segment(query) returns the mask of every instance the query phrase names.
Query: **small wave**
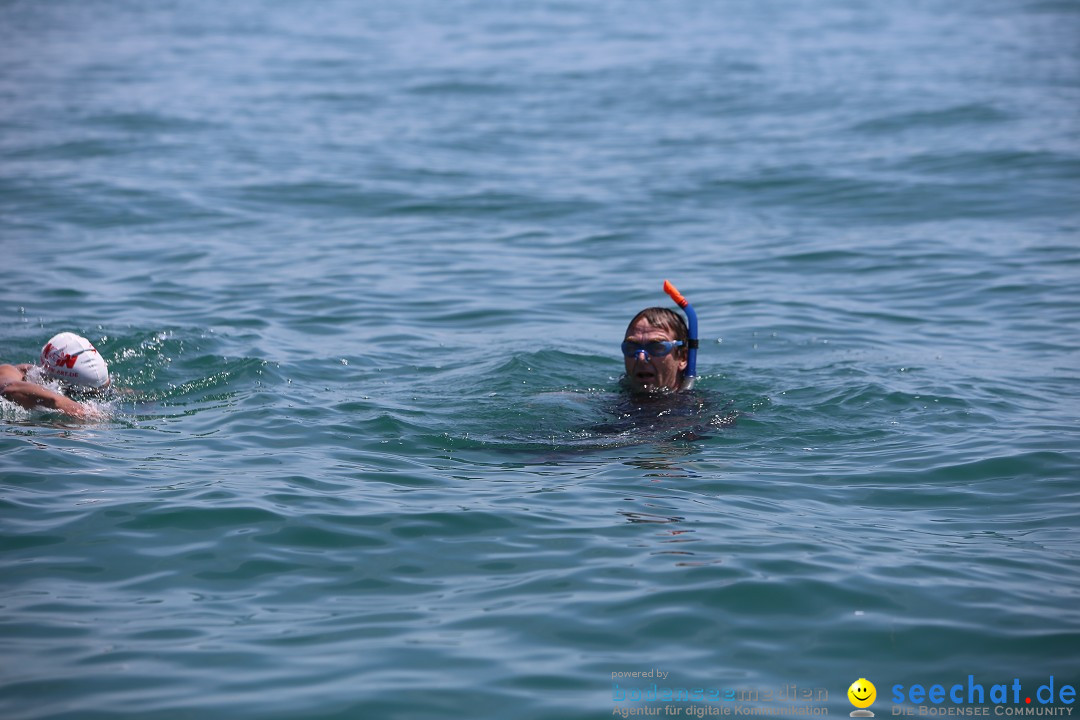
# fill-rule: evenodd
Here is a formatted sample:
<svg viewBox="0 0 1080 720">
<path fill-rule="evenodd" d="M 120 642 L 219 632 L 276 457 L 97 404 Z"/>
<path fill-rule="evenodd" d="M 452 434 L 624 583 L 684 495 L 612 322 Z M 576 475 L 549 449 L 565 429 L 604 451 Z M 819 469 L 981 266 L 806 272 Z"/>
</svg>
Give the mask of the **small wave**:
<svg viewBox="0 0 1080 720">
<path fill-rule="evenodd" d="M 858 123 L 851 127 L 851 131 L 878 134 L 889 133 L 923 127 L 950 127 L 974 124 L 989 124 L 1006 122 L 1013 119 L 1012 115 L 990 105 L 973 103 L 932 110 L 888 114 Z"/>
<path fill-rule="evenodd" d="M 82 121 L 89 125 L 135 133 L 152 132 L 188 132 L 199 131 L 216 128 L 217 124 L 204 120 L 198 120 L 155 112 L 131 112 L 103 113 L 86 118 Z"/>
<path fill-rule="evenodd" d="M 508 85 L 500 83 L 458 80 L 445 80 L 419 83 L 406 89 L 409 93 L 417 95 L 426 95 L 449 96 L 460 95 L 469 97 L 478 96 L 494 96 L 514 94 L 516 89 Z"/>
</svg>

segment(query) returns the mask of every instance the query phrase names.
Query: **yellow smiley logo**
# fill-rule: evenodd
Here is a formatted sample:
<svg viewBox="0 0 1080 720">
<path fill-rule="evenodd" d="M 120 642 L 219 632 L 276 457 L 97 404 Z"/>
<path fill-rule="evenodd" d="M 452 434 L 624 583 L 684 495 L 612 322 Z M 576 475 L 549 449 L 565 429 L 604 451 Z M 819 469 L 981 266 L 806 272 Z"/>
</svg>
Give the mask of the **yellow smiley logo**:
<svg viewBox="0 0 1080 720">
<path fill-rule="evenodd" d="M 866 708 L 873 704 L 876 698 L 876 689 L 874 685 L 864 678 L 860 678 L 851 685 L 848 690 L 848 697 L 850 702 L 857 708 Z"/>
</svg>

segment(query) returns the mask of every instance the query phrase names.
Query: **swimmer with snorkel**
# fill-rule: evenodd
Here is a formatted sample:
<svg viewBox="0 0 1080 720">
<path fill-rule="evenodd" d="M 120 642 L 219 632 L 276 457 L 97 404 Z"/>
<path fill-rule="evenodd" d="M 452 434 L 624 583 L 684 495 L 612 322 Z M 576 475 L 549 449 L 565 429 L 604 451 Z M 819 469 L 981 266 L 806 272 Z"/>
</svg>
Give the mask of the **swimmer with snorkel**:
<svg viewBox="0 0 1080 720">
<path fill-rule="evenodd" d="M 88 340 L 74 333 L 66 332 L 55 336 L 45 345 L 40 354 L 39 364 L 0 365 L 0 396 L 28 410 L 40 408 L 56 410 L 76 418 L 84 419 L 97 416 L 101 413 L 88 405 L 75 401 L 63 394 L 52 390 L 34 381 L 39 378 L 58 380 L 66 390 L 76 390 L 87 393 L 103 391 L 109 387 L 110 379 L 107 366 L 100 354 Z"/>
<path fill-rule="evenodd" d="M 697 317 L 693 308 L 671 283 L 665 280 L 663 289 L 686 314 L 686 320 L 672 309 L 657 307 L 646 308 L 633 317 L 627 328 L 622 346 L 625 364 L 625 382 L 634 394 L 691 389 L 696 378 L 696 357 L 698 346 Z"/>
</svg>

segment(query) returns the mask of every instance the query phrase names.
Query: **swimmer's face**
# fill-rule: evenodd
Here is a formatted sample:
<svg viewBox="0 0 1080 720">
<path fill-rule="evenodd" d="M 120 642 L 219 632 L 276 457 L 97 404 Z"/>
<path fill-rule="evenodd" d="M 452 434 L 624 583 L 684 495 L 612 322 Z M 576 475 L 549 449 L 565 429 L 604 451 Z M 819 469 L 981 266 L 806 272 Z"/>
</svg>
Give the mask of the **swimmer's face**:
<svg viewBox="0 0 1080 720">
<path fill-rule="evenodd" d="M 637 353 L 634 357 L 624 357 L 626 377 L 633 390 L 646 391 L 662 389 L 679 389 L 680 374 L 687 366 L 685 355 L 678 349 L 662 357 L 647 356 L 643 353 Z M 677 341 L 676 336 L 669 330 L 652 325 L 646 318 L 640 318 L 637 322 L 630 326 L 625 337 L 627 341 L 642 344 L 658 341 Z"/>
</svg>

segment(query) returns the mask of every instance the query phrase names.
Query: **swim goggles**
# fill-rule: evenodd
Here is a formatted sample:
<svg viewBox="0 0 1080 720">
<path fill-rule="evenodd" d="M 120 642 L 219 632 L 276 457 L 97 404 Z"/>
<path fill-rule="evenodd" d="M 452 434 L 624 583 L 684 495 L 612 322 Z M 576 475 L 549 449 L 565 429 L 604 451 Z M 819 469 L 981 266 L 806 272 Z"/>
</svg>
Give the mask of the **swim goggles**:
<svg viewBox="0 0 1080 720">
<path fill-rule="evenodd" d="M 683 341 L 655 341 L 645 344 L 641 344 L 629 341 L 624 341 L 621 346 L 623 354 L 629 358 L 636 357 L 639 353 L 644 352 L 647 359 L 651 357 L 664 357 L 671 353 L 675 348 L 683 345 Z"/>
</svg>

